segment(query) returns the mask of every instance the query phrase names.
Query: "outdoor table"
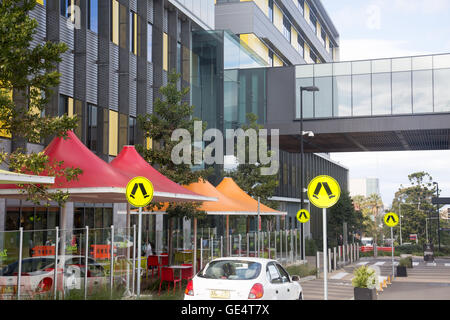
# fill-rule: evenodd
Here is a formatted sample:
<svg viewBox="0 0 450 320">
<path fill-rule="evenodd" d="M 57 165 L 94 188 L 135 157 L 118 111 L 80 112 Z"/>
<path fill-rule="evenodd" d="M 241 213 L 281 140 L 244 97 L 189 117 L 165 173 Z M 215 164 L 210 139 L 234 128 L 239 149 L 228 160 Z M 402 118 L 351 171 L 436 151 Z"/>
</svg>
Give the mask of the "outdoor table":
<svg viewBox="0 0 450 320">
<path fill-rule="evenodd" d="M 188 269 L 192 268 L 192 266 L 188 266 L 176 265 L 172 265 L 167 267 L 170 268 L 174 270 L 178 270 L 178 274 L 180 279 L 181 279 L 181 270 L 184 269 Z"/>
</svg>

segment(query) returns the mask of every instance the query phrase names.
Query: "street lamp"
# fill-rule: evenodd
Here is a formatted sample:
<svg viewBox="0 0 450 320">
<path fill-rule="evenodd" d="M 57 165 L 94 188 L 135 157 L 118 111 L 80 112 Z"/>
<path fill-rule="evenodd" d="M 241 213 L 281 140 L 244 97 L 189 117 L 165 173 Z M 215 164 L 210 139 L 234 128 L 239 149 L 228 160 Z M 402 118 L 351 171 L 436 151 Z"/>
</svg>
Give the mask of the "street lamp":
<svg viewBox="0 0 450 320">
<path fill-rule="evenodd" d="M 300 90 L 300 131 L 301 135 L 300 139 L 301 143 L 301 174 L 300 183 L 301 197 L 301 201 L 300 208 L 303 209 L 304 199 L 304 183 L 303 185 L 304 177 L 304 143 L 303 138 L 306 133 L 309 137 L 313 137 L 314 133 L 310 131 L 305 132 L 303 129 L 303 91 L 312 92 L 318 92 L 319 88 L 315 86 L 311 86 L 303 87 L 301 85 Z M 300 226 L 301 248 L 301 260 L 305 260 L 304 236 L 304 225 L 303 222 Z"/>
<path fill-rule="evenodd" d="M 257 212 L 257 231 L 255 239 L 255 244 L 257 244 L 257 255 L 259 258 L 260 246 L 259 242 L 260 222 L 260 196 L 258 196 L 257 199 L 258 203 Z M 261 185 L 261 183 L 257 182 L 252 186 L 252 190 L 253 189 Z"/>
<path fill-rule="evenodd" d="M 439 208 L 439 204 L 436 204 L 437 209 L 437 213 L 438 229 L 438 249 L 440 252 L 440 246 L 441 248 L 440 241 L 440 221 Z M 436 190 L 437 198 L 439 198 L 439 189 L 438 184 L 437 182 L 433 182 L 434 185 L 436 185 Z"/>
</svg>

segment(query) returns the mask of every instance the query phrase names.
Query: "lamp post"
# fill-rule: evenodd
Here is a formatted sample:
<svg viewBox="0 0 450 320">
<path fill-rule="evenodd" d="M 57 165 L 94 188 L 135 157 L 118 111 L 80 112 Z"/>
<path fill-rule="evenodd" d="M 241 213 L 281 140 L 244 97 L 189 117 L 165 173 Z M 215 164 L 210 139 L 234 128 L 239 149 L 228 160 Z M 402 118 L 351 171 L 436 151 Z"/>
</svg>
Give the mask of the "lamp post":
<svg viewBox="0 0 450 320">
<path fill-rule="evenodd" d="M 439 204 L 436 204 L 437 209 L 437 213 L 438 229 L 438 250 L 440 251 L 441 246 L 440 241 L 440 221 L 439 208 Z M 432 183 L 436 185 L 436 190 L 437 198 L 439 198 L 439 189 L 437 181 Z"/>
<path fill-rule="evenodd" d="M 315 92 L 319 91 L 319 88 L 315 86 L 311 86 L 303 87 L 301 85 L 300 90 L 300 131 L 301 135 L 300 139 L 301 143 L 300 147 L 301 151 L 301 173 L 300 184 L 301 198 L 300 209 L 303 209 L 304 199 L 304 142 L 303 137 L 306 133 L 311 137 L 315 135 L 311 132 L 303 132 L 303 92 L 306 91 L 311 92 Z M 305 260 L 304 236 L 304 225 L 303 222 L 300 226 L 301 248 L 301 260 Z"/>
<path fill-rule="evenodd" d="M 258 203 L 257 212 L 257 225 L 256 230 L 258 231 L 254 234 L 258 236 L 256 237 L 255 238 L 255 245 L 257 245 L 257 255 L 259 258 L 260 252 L 259 236 L 260 228 L 260 196 L 258 196 L 257 199 Z M 261 183 L 257 182 L 252 186 L 252 190 L 253 189 L 261 185 Z"/>
</svg>

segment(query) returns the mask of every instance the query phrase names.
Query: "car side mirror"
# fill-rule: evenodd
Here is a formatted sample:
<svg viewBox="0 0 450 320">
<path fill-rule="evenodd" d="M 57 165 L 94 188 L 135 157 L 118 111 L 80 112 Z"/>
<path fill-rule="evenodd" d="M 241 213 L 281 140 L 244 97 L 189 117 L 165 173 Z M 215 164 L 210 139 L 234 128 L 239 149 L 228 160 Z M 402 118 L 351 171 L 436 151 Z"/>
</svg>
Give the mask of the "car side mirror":
<svg viewBox="0 0 450 320">
<path fill-rule="evenodd" d="M 293 275 L 291 278 L 292 281 L 300 281 L 300 277 L 296 275 Z"/>
</svg>

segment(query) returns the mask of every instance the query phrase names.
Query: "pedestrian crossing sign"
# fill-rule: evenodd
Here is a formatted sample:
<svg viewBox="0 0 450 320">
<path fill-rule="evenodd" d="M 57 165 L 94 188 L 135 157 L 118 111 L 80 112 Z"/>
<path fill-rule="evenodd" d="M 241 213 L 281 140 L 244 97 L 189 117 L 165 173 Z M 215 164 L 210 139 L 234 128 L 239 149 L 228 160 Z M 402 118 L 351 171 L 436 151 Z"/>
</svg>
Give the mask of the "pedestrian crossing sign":
<svg viewBox="0 0 450 320">
<path fill-rule="evenodd" d="M 302 223 L 305 223 L 309 221 L 310 219 L 310 215 L 309 211 L 305 209 L 302 209 L 298 211 L 297 216 L 297 220 Z"/>
<path fill-rule="evenodd" d="M 152 184 L 147 178 L 143 177 L 136 177 L 128 182 L 126 189 L 126 196 L 128 201 L 132 206 L 137 207 L 144 207 L 148 205 L 152 201 L 153 197 L 154 189 Z"/>
<path fill-rule="evenodd" d="M 336 204 L 339 199 L 341 191 L 338 182 L 333 178 L 329 176 L 325 175 L 315 177 L 308 185 L 307 194 L 309 199 L 312 204 L 319 208 L 327 208 L 331 207 Z"/>
<path fill-rule="evenodd" d="M 392 212 L 388 213 L 384 216 L 384 223 L 389 227 L 394 227 L 398 224 L 399 220 L 399 219 L 398 215 Z"/>
</svg>

